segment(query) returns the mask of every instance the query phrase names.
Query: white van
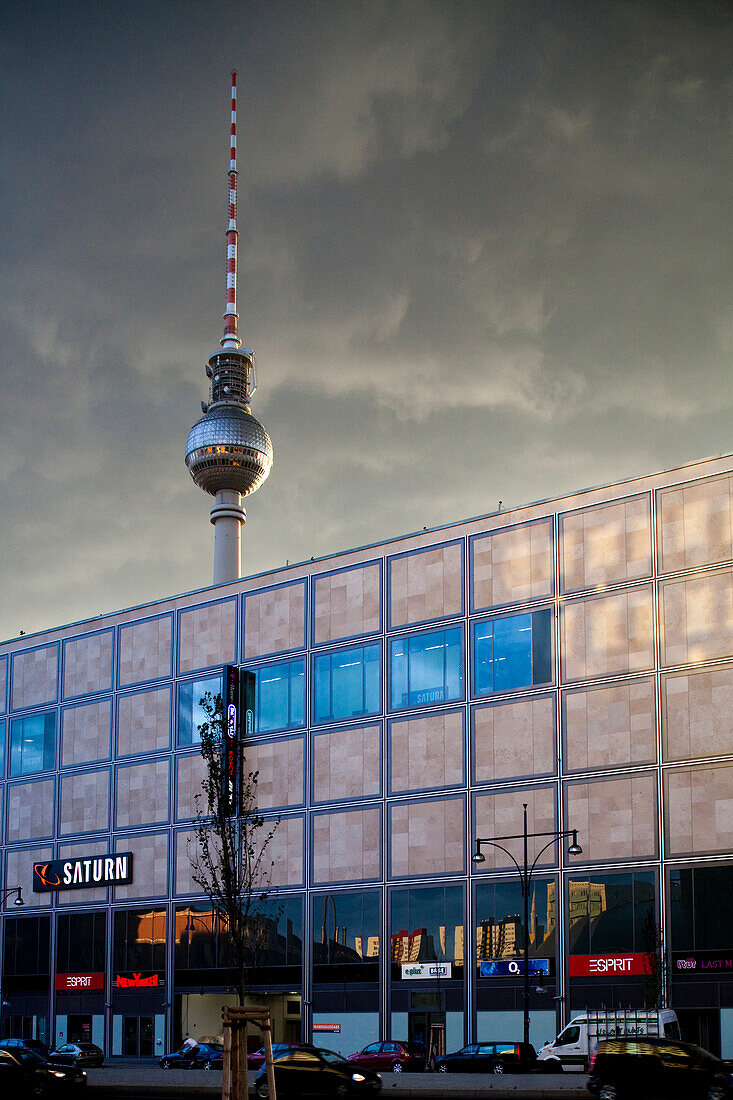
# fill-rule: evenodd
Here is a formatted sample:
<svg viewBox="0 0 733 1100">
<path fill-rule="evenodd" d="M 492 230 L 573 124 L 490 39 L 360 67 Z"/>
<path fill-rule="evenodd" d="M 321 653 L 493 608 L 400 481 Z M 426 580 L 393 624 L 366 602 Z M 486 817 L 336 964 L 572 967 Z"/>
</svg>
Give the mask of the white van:
<svg viewBox="0 0 733 1100">
<path fill-rule="evenodd" d="M 674 1011 L 669 1009 L 651 1010 L 620 1009 L 615 1011 L 588 1011 L 571 1019 L 554 1041 L 546 1043 L 538 1052 L 538 1061 L 559 1063 L 563 1069 L 587 1070 L 590 1054 L 601 1039 L 642 1035 L 652 1035 L 681 1040 L 679 1023 Z"/>
</svg>

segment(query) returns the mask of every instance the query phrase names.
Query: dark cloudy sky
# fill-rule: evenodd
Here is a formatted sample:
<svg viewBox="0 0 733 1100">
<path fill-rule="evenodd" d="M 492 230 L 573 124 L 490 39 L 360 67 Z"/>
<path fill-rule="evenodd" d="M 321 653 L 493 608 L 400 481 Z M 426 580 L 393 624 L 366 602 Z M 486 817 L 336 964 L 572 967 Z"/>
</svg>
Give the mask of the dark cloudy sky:
<svg viewBox="0 0 733 1100">
<path fill-rule="evenodd" d="M 243 554 L 247 574 L 485 512 L 577 489 L 733 450 L 731 371 L 731 6 L 725 2 L 429 0 L 241 0 L 234 2 L 5 1 L 0 11 L 0 510 L 0 638 L 209 585 L 214 560 L 208 498 L 193 486 L 183 462 L 186 435 L 207 393 L 203 364 L 220 339 L 223 312 L 230 69 L 239 69 L 241 334 L 257 351 L 259 387 L 252 406 L 274 439 L 275 463 L 268 482 L 249 502 Z"/>
</svg>

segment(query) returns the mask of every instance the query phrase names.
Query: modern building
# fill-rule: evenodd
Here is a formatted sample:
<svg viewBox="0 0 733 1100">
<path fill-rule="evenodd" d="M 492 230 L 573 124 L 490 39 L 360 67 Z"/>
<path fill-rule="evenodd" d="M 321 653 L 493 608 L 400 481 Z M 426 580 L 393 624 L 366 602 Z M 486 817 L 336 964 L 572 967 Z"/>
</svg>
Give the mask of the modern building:
<svg viewBox="0 0 733 1100">
<path fill-rule="evenodd" d="M 577 1008 L 643 1004 L 659 933 L 668 973 L 667 996 L 688 1034 L 733 1057 L 733 916 L 724 900 L 733 889 L 733 458 L 729 455 L 353 550 L 6 642 L 0 646 L 0 723 L 5 745 L 2 778 L 2 1020 L 5 1031 L 61 1040 L 88 1035 L 117 1057 L 158 1054 L 186 1034 L 215 1035 L 232 978 L 210 908 L 193 883 L 188 853 L 203 770 L 197 744 L 201 694 L 219 690 L 226 664 L 256 673 L 256 723 L 244 746 L 249 767 L 259 769 L 259 806 L 268 819 L 281 819 L 271 845 L 277 896 L 262 920 L 250 977 L 253 997 L 272 1006 L 277 1038 L 314 1035 L 346 1053 L 373 1039 L 419 1037 L 443 1025 L 448 1049 L 471 1039 L 521 1037 L 523 935 L 530 936 L 532 1039 L 542 1043 Z M 552 844 L 533 873 L 529 930 L 525 930 L 517 871 L 500 851 L 485 846 L 486 863 L 472 863 L 475 839 L 520 834 L 525 802 L 532 832 L 577 828 L 582 855 Z"/>
</svg>

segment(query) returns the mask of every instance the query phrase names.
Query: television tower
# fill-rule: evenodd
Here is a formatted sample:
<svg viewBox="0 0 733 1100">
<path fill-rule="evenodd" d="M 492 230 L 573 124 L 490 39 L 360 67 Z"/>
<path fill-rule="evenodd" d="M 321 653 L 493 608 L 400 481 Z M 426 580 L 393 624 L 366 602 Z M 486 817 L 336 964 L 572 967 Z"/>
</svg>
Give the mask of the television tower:
<svg viewBox="0 0 733 1100">
<path fill-rule="evenodd" d="M 236 71 L 232 74 L 229 185 L 229 217 L 227 235 L 227 288 L 223 335 L 218 348 L 209 357 L 206 373 L 211 382 L 209 404 L 202 403 L 203 416 L 192 426 L 187 439 L 185 461 L 193 480 L 202 489 L 216 498 L 209 515 L 215 531 L 213 584 L 227 584 L 241 576 L 241 528 L 247 520 L 242 498 L 254 492 L 269 475 L 273 456 L 271 440 L 267 432 L 250 410 L 250 400 L 256 388 L 255 357 L 252 348 L 242 348 L 238 330 L 237 293 L 237 248 Z"/>
</svg>

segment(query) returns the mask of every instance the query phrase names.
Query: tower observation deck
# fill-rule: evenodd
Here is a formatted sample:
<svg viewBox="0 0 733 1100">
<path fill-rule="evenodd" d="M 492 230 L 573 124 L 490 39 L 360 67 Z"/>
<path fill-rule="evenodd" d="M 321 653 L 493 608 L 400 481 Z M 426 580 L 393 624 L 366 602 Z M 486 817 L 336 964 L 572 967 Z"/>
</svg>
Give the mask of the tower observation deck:
<svg viewBox="0 0 733 1100">
<path fill-rule="evenodd" d="M 252 348 L 243 348 L 238 333 L 237 288 L 237 244 L 236 73 L 232 73 L 229 187 L 229 219 L 227 233 L 227 297 L 221 346 L 209 356 L 206 373 L 211 383 L 209 404 L 202 403 L 203 415 L 192 427 L 187 438 L 185 461 L 193 480 L 204 491 L 215 497 L 210 516 L 215 531 L 214 584 L 226 584 L 241 576 L 241 528 L 247 520 L 242 498 L 254 492 L 269 475 L 273 457 L 271 440 L 264 427 L 251 412 L 250 402 L 256 388 L 255 357 Z"/>
</svg>

